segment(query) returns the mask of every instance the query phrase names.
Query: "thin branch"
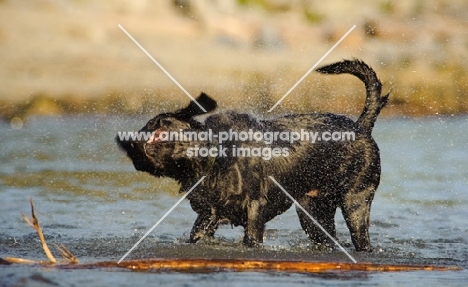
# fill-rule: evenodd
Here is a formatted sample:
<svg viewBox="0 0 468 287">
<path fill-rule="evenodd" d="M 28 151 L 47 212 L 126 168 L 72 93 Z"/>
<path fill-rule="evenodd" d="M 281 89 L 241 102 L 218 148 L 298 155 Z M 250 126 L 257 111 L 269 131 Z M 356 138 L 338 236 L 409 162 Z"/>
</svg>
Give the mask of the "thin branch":
<svg viewBox="0 0 468 287">
<path fill-rule="evenodd" d="M 20 258 L 10 257 L 6 257 L 3 259 L 11 263 L 22 264 L 42 264 L 47 263 L 49 264 L 50 262 L 39 261 L 26 259 Z"/>
<path fill-rule="evenodd" d="M 59 247 L 59 245 L 54 243 L 54 245 L 59 251 L 62 257 L 70 264 L 79 264 L 79 261 L 62 243 Z"/>
<path fill-rule="evenodd" d="M 37 218 L 35 214 L 34 205 L 34 203 L 32 197 L 30 198 L 31 210 L 32 215 L 31 219 L 27 218 L 22 212 L 23 219 L 32 227 L 37 231 L 40 240 L 42 244 L 42 247 L 47 257 L 51 263 L 56 263 L 56 260 L 52 254 L 45 240 L 42 230 L 40 226 Z"/>
</svg>

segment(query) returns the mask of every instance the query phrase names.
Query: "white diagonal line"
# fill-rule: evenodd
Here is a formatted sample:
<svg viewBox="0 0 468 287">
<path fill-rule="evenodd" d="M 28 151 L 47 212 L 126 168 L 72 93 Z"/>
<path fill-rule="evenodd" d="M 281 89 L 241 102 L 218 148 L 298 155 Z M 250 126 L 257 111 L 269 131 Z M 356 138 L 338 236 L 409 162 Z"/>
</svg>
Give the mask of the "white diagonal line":
<svg viewBox="0 0 468 287">
<path fill-rule="evenodd" d="M 333 236 L 326 231 L 320 223 L 303 208 L 286 190 L 271 176 L 268 177 L 293 201 L 295 205 L 299 208 L 312 220 L 314 224 L 322 230 L 339 248 L 351 259 L 353 263 L 357 263 L 357 262 L 342 246 Z"/>
<path fill-rule="evenodd" d="M 203 112 L 207 112 L 202 105 L 197 102 L 178 82 L 175 78 L 170 75 L 159 62 L 154 59 L 146 50 L 145 48 L 140 45 L 138 41 L 136 41 L 119 23 L 118 26 L 136 45 L 154 62 L 171 80 L 194 102 L 198 105 Z"/>
<path fill-rule="evenodd" d="M 309 69 L 305 75 L 301 78 L 287 91 L 285 95 L 280 98 L 277 103 L 275 103 L 271 109 L 267 111 L 270 112 L 274 110 L 297 86 L 316 68 L 334 49 L 347 37 L 356 26 L 355 24 L 343 37 L 323 55 L 316 64 Z"/>
<path fill-rule="evenodd" d="M 133 247 L 116 263 L 118 264 L 128 256 L 145 238 L 163 221 L 175 208 L 179 204 L 203 181 L 206 176 L 203 176 L 195 185 L 181 197 L 172 208 L 168 210 L 158 222 L 149 230 L 146 233 L 143 237 L 141 237 L 139 241 L 135 243 Z"/>
</svg>

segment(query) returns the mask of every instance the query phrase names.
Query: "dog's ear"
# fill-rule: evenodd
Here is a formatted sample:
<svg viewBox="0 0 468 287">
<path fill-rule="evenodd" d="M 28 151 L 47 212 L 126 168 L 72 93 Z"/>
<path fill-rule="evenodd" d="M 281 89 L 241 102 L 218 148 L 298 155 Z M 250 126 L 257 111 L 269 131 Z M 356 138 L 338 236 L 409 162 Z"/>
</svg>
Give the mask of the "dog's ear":
<svg viewBox="0 0 468 287">
<path fill-rule="evenodd" d="M 180 110 L 175 113 L 176 117 L 182 120 L 186 120 L 186 121 L 190 120 L 194 116 L 210 112 L 214 110 L 217 106 L 217 102 L 204 93 L 201 93 L 199 97 L 196 100 L 196 102 L 192 101 L 190 103 L 188 106 Z M 204 111 L 202 110 L 199 105 L 200 105 L 206 110 Z"/>
</svg>

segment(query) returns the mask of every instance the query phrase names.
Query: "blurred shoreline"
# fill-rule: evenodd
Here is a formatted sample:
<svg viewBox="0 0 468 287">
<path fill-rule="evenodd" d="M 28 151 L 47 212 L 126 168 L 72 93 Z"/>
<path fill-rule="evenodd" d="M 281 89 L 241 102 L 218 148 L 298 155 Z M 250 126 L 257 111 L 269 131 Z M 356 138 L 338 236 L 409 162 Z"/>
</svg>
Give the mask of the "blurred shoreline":
<svg viewBox="0 0 468 287">
<path fill-rule="evenodd" d="M 319 4 L 312 1 L 253 0 L 233 1 L 183 0 L 163 1 L 130 0 L 110 1 L 47 0 L 27 1 L 0 0 L 0 118 L 7 120 L 17 117 L 25 119 L 33 115 L 88 114 L 153 114 L 181 107 L 188 103 L 188 98 L 116 25 L 121 25 L 195 97 L 204 91 L 218 101 L 221 109 L 230 109 L 263 114 L 278 100 L 355 24 L 355 29 L 320 65 L 344 59 L 359 58 L 372 66 L 384 84 L 384 92 L 391 92 L 390 101 L 382 116 L 421 116 L 466 114 L 468 110 L 468 24 L 465 20 L 468 10 L 468 3 L 460 0 L 401 3 L 397 1 L 336 1 Z M 358 116 L 364 104 L 365 92 L 362 82 L 351 76 L 334 76 L 311 73 L 278 107 L 275 113 L 330 112 Z"/>
</svg>

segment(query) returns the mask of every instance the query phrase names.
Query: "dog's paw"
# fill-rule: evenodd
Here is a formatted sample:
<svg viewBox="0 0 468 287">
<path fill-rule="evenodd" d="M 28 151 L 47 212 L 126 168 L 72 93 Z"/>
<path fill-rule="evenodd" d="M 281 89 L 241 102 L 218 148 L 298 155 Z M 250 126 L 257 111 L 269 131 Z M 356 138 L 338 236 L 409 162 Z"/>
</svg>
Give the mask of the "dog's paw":
<svg viewBox="0 0 468 287">
<path fill-rule="evenodd" d="M 243 244 L 247 247 L 251 248 L 260 247 L 262 246 L 262 242 L 260 242 L 257 240 L 251 237 L 252 236 L 245 235 L 243 240 Z"/>
</svg>

